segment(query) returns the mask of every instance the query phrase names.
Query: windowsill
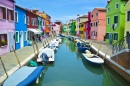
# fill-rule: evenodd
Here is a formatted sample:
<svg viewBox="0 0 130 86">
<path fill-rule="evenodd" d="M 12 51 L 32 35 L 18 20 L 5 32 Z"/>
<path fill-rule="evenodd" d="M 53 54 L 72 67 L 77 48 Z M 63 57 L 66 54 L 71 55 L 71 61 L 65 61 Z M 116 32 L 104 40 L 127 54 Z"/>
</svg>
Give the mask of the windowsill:
<svg viewBox="0 0 130 86">
<path fill-rule="evenodd" d="M 15 22 L 12 20 L 7 20 L 10 22 Z"/>
<path fill-rule="evenodd" d="M 7 45 L 3 45 L 5 46 L 1 46 L 1 48 L 7 47 Z"/>
<path fill-rule="evenodd" d="M 1 19 L 0 17 L 0 20 L 5 21 L 7 20 L 5 19 Z"/>
</svg>

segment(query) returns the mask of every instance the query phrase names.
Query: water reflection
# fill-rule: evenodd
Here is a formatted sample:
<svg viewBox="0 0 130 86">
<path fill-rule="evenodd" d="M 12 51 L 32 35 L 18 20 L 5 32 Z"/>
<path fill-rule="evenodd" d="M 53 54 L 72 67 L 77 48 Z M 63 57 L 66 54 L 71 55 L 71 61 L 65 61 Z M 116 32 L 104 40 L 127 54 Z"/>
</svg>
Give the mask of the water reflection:
<svg viewBox="0 0 130 86">
<path fill-rule="evenodd" d="M 98 75 L 103 74 L 103 70 L 101 66 L 94 66 L 87 62 L 86 61 L 83 57 L 82 60 L 82 61 L 85 68 L 92 73 L 96 75 Z"/>
</svg>

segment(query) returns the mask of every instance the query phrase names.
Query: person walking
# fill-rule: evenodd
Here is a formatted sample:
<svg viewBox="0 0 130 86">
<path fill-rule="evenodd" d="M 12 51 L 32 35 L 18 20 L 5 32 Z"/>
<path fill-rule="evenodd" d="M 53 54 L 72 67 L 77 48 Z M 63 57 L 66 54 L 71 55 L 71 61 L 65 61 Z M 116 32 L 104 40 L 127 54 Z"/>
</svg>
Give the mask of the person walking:
<svg viewBox="0 0 130 86">
<path fill-rule="evenodd" d="M 106 34 L 104 35 L 103 44 L 105 44 L 106 38 Z"/>
</svg>

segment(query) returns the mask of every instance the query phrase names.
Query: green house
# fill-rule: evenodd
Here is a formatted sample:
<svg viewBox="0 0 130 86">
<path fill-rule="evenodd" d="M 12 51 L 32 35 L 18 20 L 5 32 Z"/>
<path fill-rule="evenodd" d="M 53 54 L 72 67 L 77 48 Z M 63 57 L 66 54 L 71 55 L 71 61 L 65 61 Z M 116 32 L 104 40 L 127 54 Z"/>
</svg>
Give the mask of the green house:
<svg viewBox="0 0 130 86">
<path fill-rule="evenodd" d="M 76 30 L 75 32 L 76 27 L 76 23 L 75 20 L 72 20 L 71 25 L 71 35 L 75 36 L 76 34 Z"/>
<path fill-rule="evenodd" d="M 125 23 L 125 15 L 126 11 L 125 4 L 126 4 L 128 0 L 112 0 L 108 1 L 108 3 L 106 7 L 107 11 L 106 16 L 106 25 L 107 23 L 106 28 L 106 38 L 107 36 L 106 41 L 108 43 L 113 44 L 120 40 L 124 37 Z"/>
</svg>

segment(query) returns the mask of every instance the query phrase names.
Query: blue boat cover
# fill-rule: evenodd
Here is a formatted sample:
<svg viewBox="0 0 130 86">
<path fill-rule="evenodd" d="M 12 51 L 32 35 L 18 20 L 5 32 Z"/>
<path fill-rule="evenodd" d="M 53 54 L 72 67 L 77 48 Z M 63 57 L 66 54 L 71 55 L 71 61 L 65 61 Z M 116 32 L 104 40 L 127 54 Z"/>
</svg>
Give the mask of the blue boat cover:
<svg viewBox="0 0 130 86">
<path fill-rule="evenodd" d="M 44 68 L 43 66 L 33 67 L 23 66 L 25 67 L 23 67 L 19 69 L 11 75 L 10 74 L 9 78 L 6 78 L 8 79 L 4 82 L 3 86 L 26 86 L 30 84 L 36 80 L 40 75 L 42 72 Z"/>
</svg>

